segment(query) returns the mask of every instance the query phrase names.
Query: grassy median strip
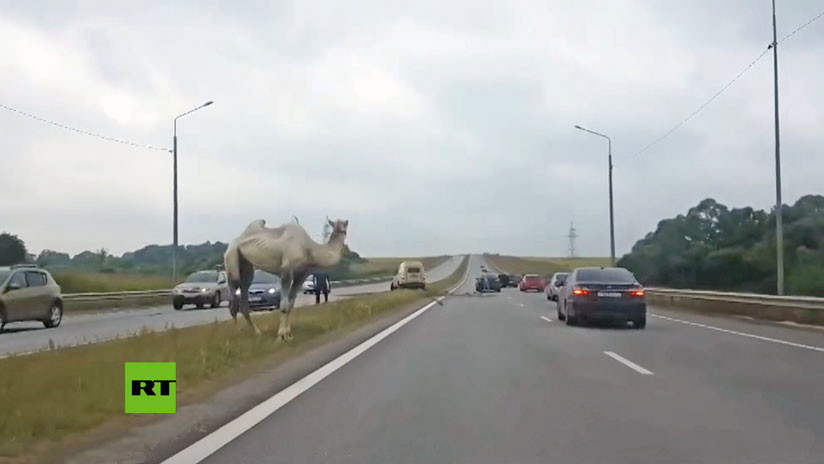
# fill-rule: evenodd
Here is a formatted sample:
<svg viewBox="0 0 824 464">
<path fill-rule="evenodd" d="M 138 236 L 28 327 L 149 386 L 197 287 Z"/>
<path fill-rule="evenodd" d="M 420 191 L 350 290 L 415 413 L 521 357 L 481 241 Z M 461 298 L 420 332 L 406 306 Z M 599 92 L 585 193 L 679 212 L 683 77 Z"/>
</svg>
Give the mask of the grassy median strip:
<svg viewBox="0 0 824 464">
<path fill-rule="evenodd" d="M 177 385 L 178 405 L 183 404 L 207 381 L 228 378 L 240 368 L 254 361 L 295 348 L 323 334 L 360 325 L 393 309 L 440 295 L 459 282 L 465 272 L 468 261 L 465 257 L 458 269 L 448 278 L 429 286 L 427 291 L 402 290 L 336 301 L 314 307 L 298 308 L 293 316 L 294 341 L 287 344 L 276 340 L 279 313 L 264 314 L 254 318 L 264 334 L 259 337 L 238 329 L 246 324 L 241 320 L 236 328 L 231 321 L 154 333 L 146 333 L 130 338 L 0 360 L 0 457 L 30 456 L 33 449 L 45 452 L 68 436 L 98 427 L 113 419 L 124 419 L 124 363 L 128 361 L 172 361 L 177 363 Z"/>
<path fill-rule="evenodd" d="M 590 257 L 558 258 L 524 257 L 519 257 L 500 255 L 485 255 L 484 257 L 491 265 L 504 272 L 522 274 L 538 274 L 545 277 L 549 277 L 556 272 L 567 272 L 577 267 L 598 266 L 610 266 L 610 258 Z"/>
</svg>

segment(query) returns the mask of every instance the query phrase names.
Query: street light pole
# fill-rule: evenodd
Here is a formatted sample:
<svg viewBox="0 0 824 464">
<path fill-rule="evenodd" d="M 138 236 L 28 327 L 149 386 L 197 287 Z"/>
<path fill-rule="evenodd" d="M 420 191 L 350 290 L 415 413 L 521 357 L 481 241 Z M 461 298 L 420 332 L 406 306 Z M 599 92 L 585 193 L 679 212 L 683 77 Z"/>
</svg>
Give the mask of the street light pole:
<svg viewBox="0 0 824 464">
<path fill-rule="evenodd" d="M 608 154 L 609 200 L 610 232 L 610 249 L 611 265 L 615 266 L 615 250 L 614 227 L 613 193 L 613 167 L 611 151 L 611 138 L 606 135 L 590 130 L 575 124 L 575 128 L 603 138 L 607 139 L 608 143 Z"/>
<path fill-rule="evenodd" d="M 776 16 L 775 9 L 775 0 L 772 0 L 772 13 L 773 41 L 772 45 L 774 58 L 774 100 L 775 146 L 776 206 L 775 215 L 776 213 L 776 248 L 777 270 L 777 295 L 784 295 L 784 287 L 783 228 L 783 213 L 781 179 L 780 148 L 779 113 L 778 65 Z"/>
<path fill-rule="evenodd" d="M 177 145 L 177 120 L 182 117 L 195 111 L 211 105 L 214 101 L 209 101 L 197 107 L 179 115 L 174 118 L 173 131 L 173 220 L 173 238 L 172 261 L 172 284 L 176 284 L 176 273 L 177 269 L 176 262 L 176 257 L 178 245 L 178 168 Z"/>
</svg>

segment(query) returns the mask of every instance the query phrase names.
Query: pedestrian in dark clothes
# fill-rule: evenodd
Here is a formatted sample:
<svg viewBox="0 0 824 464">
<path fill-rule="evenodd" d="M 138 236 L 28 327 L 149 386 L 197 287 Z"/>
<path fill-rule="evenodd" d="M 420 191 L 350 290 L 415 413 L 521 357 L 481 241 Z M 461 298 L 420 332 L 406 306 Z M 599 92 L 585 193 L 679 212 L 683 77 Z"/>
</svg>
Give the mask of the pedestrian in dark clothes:
<svg viewBox="0 0 824 464">
<path fill-rule="evenodd" d="M 313 281 L 316 299 L 316 304 L 320 304 L 320 298 L 321 292 L 324 296 L 324 301 L 328 303 L 328 295 L 331 289 L 331 282 L 327 274 L 322 272 L 317 273 L 313 274 Z"/>
</svg>

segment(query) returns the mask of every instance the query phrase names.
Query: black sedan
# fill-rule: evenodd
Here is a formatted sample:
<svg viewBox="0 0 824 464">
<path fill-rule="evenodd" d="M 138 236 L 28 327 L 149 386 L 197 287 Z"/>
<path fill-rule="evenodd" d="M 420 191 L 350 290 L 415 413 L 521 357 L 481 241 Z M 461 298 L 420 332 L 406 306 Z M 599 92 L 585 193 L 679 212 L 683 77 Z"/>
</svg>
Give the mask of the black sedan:
<svg viewBox="0 0 824 464">
<path fill-rule="evenodd" d="M 476 278 L 475 288 L 477 292 L 500 292 L 502 287 L 501 282 L 496 275 L 488 273 Z"/>
<path fill-rule="evenodd" d="M 602 268 L 592 268 L 579 268 L 572 271 L 561 287 L 558 299 L 558 320 L 566 320 L 567 325 L 576 325 L 598 320 L 625 324 L 632 321 L 634 328 L 643 329 L 646 324 L 645 290 L 628 269 L 612 267 Z"/>
<path fill-rule="evenodd" d="M 270 273 L 259 270 L 255 270 L 254 278 L 249 290 L 249 302 L 250 308 L 257 309 L 279 309 L 281 304 L 281 282 L 279 277 Z"/>
</svg>

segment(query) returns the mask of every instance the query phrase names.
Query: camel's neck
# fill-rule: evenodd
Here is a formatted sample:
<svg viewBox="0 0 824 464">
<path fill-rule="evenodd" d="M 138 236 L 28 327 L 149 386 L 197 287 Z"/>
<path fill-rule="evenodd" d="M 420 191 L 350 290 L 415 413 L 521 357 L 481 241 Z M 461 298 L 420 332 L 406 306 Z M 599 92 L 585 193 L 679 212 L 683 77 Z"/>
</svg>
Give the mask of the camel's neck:
<svg viewBox="0 0 824 464">
<path fill-rule="evenodd" d="M 343 237 L 337 236 L 330 237 L 329 243 L 318 245 L 313 251 L 313 260 L 316 266 L 324 268 L 328 268 L 336 266 L 340 261 L 344 243 Z"/>
</svg>

